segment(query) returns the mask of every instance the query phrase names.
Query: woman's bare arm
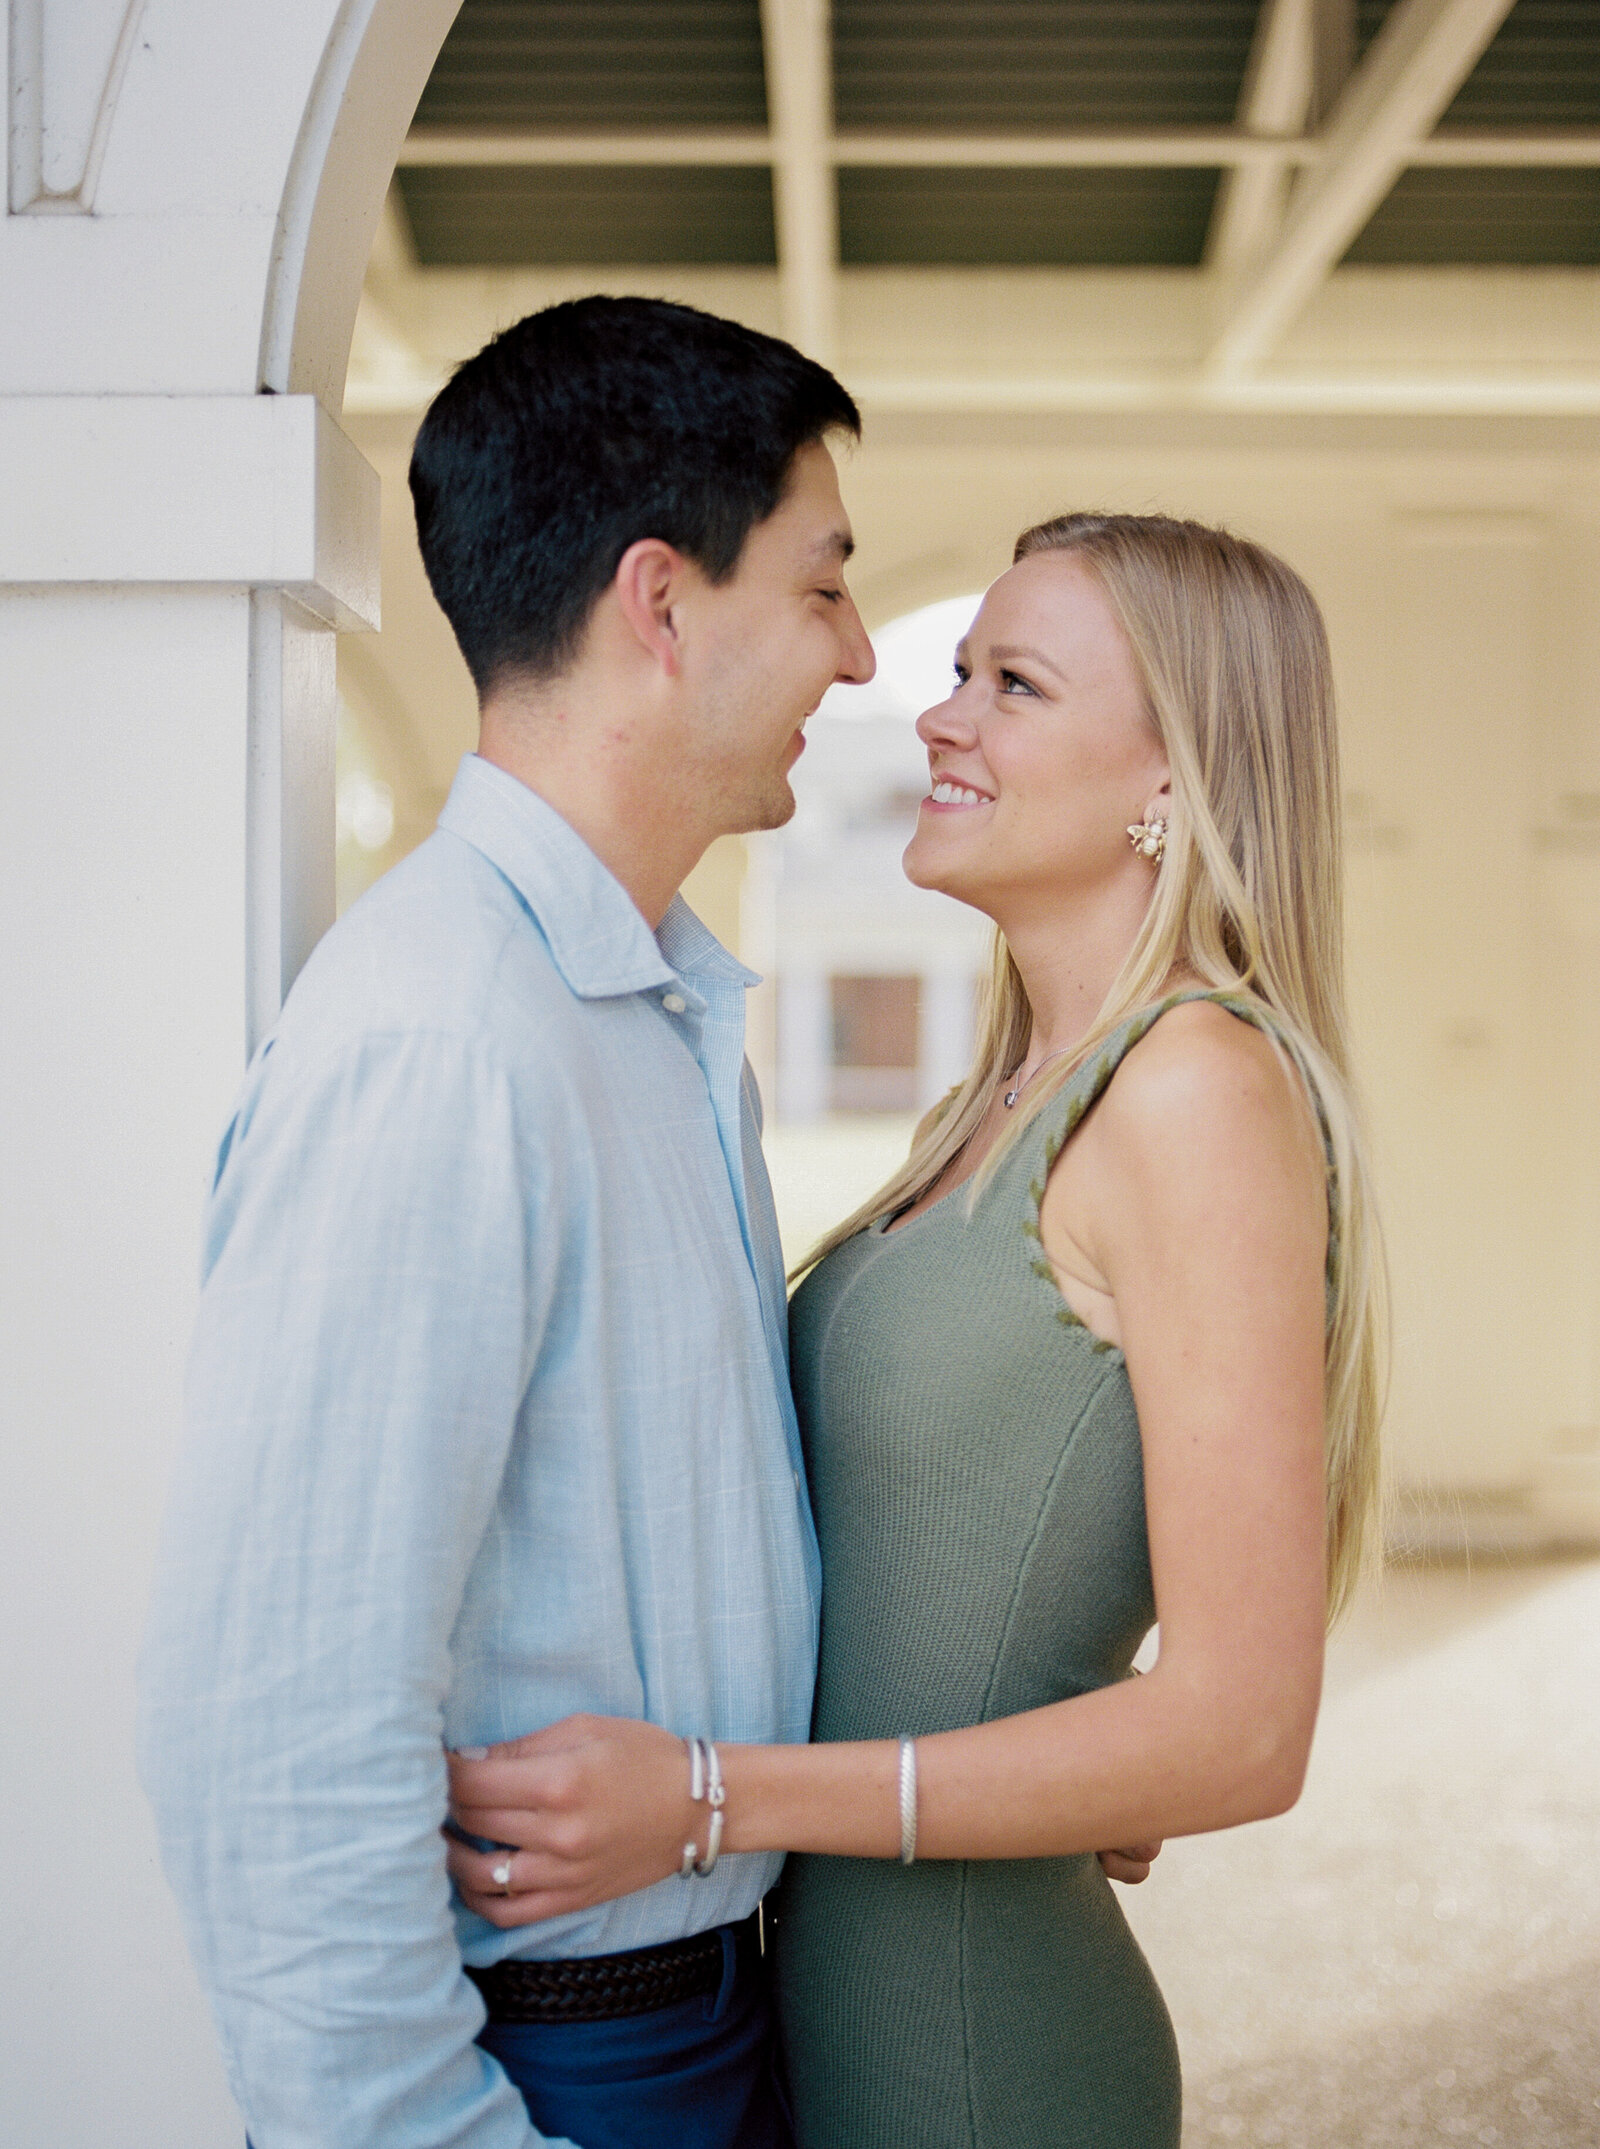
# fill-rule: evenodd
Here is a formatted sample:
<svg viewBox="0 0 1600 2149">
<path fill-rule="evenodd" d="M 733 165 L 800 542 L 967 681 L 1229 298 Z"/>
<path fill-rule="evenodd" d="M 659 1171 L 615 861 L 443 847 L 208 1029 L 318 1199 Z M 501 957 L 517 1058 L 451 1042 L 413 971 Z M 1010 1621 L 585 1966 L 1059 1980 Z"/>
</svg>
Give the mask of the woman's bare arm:
<svg viewBox="0 0 1600 2149">
<path fill-rule="evenodd" d="M 1299 1794 L 1317 1709 L 1324 1633 L 1323 1342 L 1326 1221 L 1321 1160 L 1304 1101 L 1269 1043 L 1221 1010 L 1200 1004 L 1172 1011 L 1132 1053 L 1070 1149 L 1073 1241 L 1108 1285 L 1141 1420 L 1149 1533 L 1162 1643 L 1150 1675 L 1004 1720 L 919 1739 L 919 1857 L 1054 1856 L 1216 1829 L 1284 1810 Z M 676 1871 L 683 1844 L 702 1832 L 706 1808 L 690 1803 L 682 1742 L 649 1725 L 581 1718 L 521 1741 L 511 1757 L 455 1766 L 456 1817 L 475 1833 L 520 1845 L 511 1898 L 498 1895 L 493 1859 L 452 1848 L 457 1880 L 508 1925 L 626 1892 Z M 723 1747 L 727 1851 L 784 1849 L 885 1857 L 898 1853 L 897 1746 L 881 1741 L 801 1747 Z"/>
</svg>

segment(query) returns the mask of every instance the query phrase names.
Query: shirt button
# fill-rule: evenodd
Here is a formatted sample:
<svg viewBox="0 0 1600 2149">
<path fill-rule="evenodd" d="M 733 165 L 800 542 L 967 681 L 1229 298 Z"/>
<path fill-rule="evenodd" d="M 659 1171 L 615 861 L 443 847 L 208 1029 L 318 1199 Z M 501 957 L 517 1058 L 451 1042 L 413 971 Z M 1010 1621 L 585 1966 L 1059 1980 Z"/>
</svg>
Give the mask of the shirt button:
<svg viewBox="0 0 1600 2149">
<path fill-rule="evenodd" d="M 676 992 L 668 992 L 663 996 L 662 1005 L 667 1012 L 676 1015 L 686 1012 L 687 1003 L 683 997 Z"/>
</svg>

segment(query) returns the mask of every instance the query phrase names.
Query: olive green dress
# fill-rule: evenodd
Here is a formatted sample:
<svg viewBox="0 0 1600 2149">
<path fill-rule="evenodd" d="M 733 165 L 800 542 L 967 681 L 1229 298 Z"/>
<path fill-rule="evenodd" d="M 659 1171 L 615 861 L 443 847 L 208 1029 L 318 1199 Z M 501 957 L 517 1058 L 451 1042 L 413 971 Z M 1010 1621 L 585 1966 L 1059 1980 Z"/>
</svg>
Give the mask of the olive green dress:
<svg viewBox="0 0 1600 2149">
<path fill-rule="evenodd" d="M 881 1221 L 834 1250 L 791 1301 L 792 1370 L 823 1559 L 823 1610 L 814 1738 L 833 1741 L 930 1734 L 1032 1709 L 1122 1679 L 1154 1618 L 1138 1421 L 1122 1352 L 1094 1337 L 1066 1307 L 1038 1241 L 1039 1206 L 1050 1165 L 1130 1047 L 1177 1000 L 1213 996 L 1187 992 L 1143 1011 L 1115 1033 L 1032 1121 L 969 1213 L 965 1186 L 888 1234 Z M 1180 2132 L 1179 2057 L 1162 1997 L 1095 1857 L 917 1863 L 793 1856 L 775 1910 L 778 1993 L 801 2149 L 1176 2149 Z"/>
</svg>

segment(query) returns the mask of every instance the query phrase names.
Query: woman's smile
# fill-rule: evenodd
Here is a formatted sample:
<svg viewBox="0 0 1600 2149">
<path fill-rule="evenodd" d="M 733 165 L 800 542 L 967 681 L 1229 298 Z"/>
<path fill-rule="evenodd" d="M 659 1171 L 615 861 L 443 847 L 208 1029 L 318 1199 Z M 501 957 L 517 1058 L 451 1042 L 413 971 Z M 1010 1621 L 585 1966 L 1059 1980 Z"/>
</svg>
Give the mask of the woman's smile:
<svg viewBox="0 0 1600 2149">
<path fill-rule="evenodd" d="M 994 804 L 993 796 L 972 786 L 944 776 L 933 783 L 929 796 L 921 803 L 936 812 L 960 812 Z"/>
</svg>

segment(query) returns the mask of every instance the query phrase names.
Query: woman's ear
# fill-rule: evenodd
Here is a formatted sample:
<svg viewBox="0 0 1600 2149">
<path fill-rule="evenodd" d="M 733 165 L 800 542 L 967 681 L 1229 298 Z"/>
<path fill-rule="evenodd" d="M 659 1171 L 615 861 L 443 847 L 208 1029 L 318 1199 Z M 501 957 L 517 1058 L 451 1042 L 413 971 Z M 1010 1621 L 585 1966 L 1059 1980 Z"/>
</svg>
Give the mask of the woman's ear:
<svg viewBox="0 0 1600 2149">
<path fill-rule="evenodd" d="M 1146 825 L 1158 820 L 1170 823 L 1172 816 L 1172 796 L 1170 774 L 1163 779 L 1159 789 L 1147 799 L 1141 818 Z"/>
</svg>

